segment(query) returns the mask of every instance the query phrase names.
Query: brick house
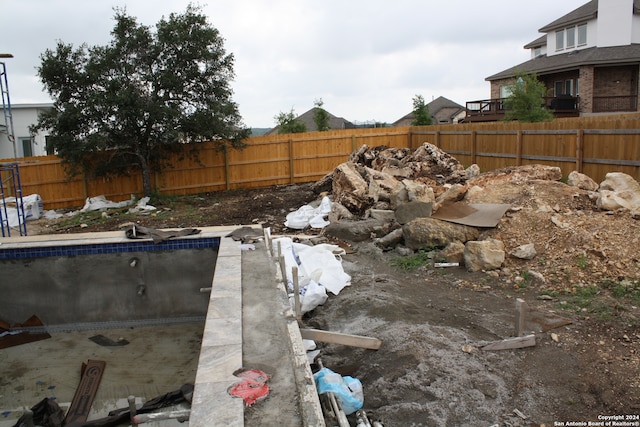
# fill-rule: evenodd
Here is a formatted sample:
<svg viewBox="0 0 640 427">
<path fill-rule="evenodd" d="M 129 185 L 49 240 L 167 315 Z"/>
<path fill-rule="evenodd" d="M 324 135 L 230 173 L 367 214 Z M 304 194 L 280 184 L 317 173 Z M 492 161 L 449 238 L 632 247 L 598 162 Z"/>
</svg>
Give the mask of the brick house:
<svg viewBox="0 0 640 427">
<path fill-rule="evenodd" d="M 508 85 L 512 84 L 517 73 L 534 73 L 547 88 L 546 105 L 553 110 L 556 117 L 579 116 L 639 111 L 638 96 L 640 61 L 640 0 L 592 0 L 539 29 L 543 35 L 523 47 L 531 52 L 532 59 L 486 78 L 491 84 L 490 100 L 467 102 L 467 121 L 488 121 L 501 119 L 504 114 L 501 101 L 508 96 Z"/>
</svg>

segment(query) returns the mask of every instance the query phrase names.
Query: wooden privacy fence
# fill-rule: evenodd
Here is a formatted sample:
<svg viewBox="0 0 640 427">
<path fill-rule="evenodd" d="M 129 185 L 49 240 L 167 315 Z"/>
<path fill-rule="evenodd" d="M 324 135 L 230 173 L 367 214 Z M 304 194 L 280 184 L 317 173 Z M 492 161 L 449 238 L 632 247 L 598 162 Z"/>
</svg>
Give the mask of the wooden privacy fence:
<svg viewBox="0 0 640 427">
<path fill-rule="evenodd" d="M 352 152 L 364 144 L 373 147 L 416 148 L 426 141 L 434 144 L 455 157 L 465 166 L 476 164 L 484 171 L 506 167 L 537 163 L 561 167 L 564 177 L 574 170 L 587 174 L 599 183 L 608 172 L 619 171 L 640 179 L 640 113 L 625 116 L 558 119 L 552 122 L 535 124 L 506 122 L 409 127 L 336 130 L 311 133 L 250 137 L 244 150 L 219 150 L 214 142 L 199 145 L 199 162 L 179 154 L 173 158 L 171 168 L 154 175 L 152 185 L 159 194 L 181 195 L 317 181 L 347 159 Z M 81 176 L 66 178 L 60 159 L 52 155 L 20 159 L 19 164 L 23 195 L 38 194 L 42 197 L 45 209 L 74 208 L 83 206 L 87 197 L 103 195 L 113 202 L 128 199 L 133 195 L 142 198 L 142 184 L 140 175 L 90 180 Z"/>
</svg>

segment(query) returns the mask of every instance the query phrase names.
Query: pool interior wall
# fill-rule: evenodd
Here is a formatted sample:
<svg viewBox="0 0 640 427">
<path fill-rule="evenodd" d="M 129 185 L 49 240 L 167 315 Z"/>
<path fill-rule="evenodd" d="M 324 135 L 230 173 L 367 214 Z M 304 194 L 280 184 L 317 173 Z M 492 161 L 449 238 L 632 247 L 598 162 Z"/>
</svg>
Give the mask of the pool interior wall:
<svg viewBox="0 0 640 427">
<path fill-rule="evenodd" d="M 73 324 L 46 325 L 53 338 L 0 350 L 0 410 L 0 427 L 12 426 L 21 413 L 45 397 L 53 398 L 66 410 L 80 378 L 80 366 L 90 358 L 109 361 L 89 419 L 101 418 L 108 410 L 127 406 L 126 397 L 133 394 L 138 404 L 179 387 L 186 382 L 208 381 L 208 372 L 199 375 L 199 380 L 195 379 L 203 356 L 202 344 L 211 341 L 204 329 L 211 292 L 201 292 L 200 287 L 212 287 L 212 274 L 219 270 L 217 282 L 230 283 L 239 289 L 240 245 L 228 238 L 222 245 L 224 265 L 218 269 L 216 264 L 221 238 L 236 228 L 216 227 L 203 227 L 201 234 L 168 241 L 159 245 L 149 241 L 132 241 L 119 232 L 93 233 L 69 235 L 44 235 L 0 238 L 0 289 L 6 294 L 0 299 L 2 318 L 9 309 L 20 323 L 29 309 L 13 310 L 16 301 L 5 292 L 15 292 L 19 284 L 16 278 L 21 276 L 24 284 L 27 279 L 23 273 L 35 260 L 49 258 L 49 266 L 36 268 L 47 274 L 39 276 L 42 281 L 23 286 L 41 288 L 53 283 L 48 274 L 58 263 L 67 264 L 63 271 L 81 264 L 93 283 L 92 299 L 99 301 L 103 291 L 105 269 L 86 268 L 95 258 L 102 263 L 104 256 L 124 259 L 128 267 L 116 267 L 126 271 L 126 291 L 132 285 L 129 271 L 140 271 L 130 266 L 131 258 L 142 257 L 143 264 L 151 251 L 160 249 L 170 256 L 159 255 L 160 262 L 152 262 L 142 276 L 147 281 L 167 273 L 166 265 L 191 262 L 191 266 L 162 279 L 167 287 L 177 288 L 163 293 L 150 289 L 146 297 L 158 302 L 172 294 L 172 305 L 181 306 L 180 300 L 186 292 L 197 301 L 187 312 L 171 309 L 162 313 L 163 319 L 130 320 L 135 316 L 147 318 L 149 314 L 130 313 L 126 320 L 81 322 L 82 314 L 68 318 L 59 308 L 52 310 L 51 318 L 60 321 L 73 320 Z M 115 341 L 123 338 L 131 342 L 127 346 L 103 347 L 87 339 L 97 333 Z M 146 424 L 152 426 L 171 426 L 193 424 L 167 420 Z M 194 402 L 190 409 L 207 418 L 209 405 L 201 406 Z M 242 420 L 242 406 L 233 409 L 237 419 Z M 185 285 L 184 276 L 199 278 L 190 285 Z M 43 294 L 26 298 L 48 302 Z M 197 393 L 201 399 L 210 400 L 205 391 Z M 140 297 L 137 280 L 135 299 Z M 67 272 L 66 277 L 73 277 L 77 274 Z M 75 287 L 84 293 L 84 287 Z"/>
<path fill-rule="evenodd" d="M 4 321 L 10 324 L 20 323 L 36 314 L 45 325 L 55 325 L 94 322 L 128 322 L 136 320 L 171 319 L 205 316 L 210 296 L 200 289 L 211 286 L 220 238 L 215 237 L 168 240 L 158 243 L 150 241 L 94 242 L 87 244 L 72 241 L 60 242 L 37 242 L 33 245 L 0 245 L 0 312 Z"/>
</svg>

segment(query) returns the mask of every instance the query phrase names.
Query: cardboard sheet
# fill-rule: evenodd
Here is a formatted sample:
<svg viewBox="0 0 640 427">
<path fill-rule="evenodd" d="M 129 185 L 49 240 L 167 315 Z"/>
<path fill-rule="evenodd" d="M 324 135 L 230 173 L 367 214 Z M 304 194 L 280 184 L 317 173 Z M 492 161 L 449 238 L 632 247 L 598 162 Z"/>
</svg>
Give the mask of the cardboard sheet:
<svg viewBox="0 0 640 427">
<path fill-rule="evenodd" d="M 511 205 L 507 204 L 470 204 L 458 202 L 446 205 L 439 208 L 431 217 L 450 222 L 469 226 L 490 228 L 495 227 Z"/>
</svg>

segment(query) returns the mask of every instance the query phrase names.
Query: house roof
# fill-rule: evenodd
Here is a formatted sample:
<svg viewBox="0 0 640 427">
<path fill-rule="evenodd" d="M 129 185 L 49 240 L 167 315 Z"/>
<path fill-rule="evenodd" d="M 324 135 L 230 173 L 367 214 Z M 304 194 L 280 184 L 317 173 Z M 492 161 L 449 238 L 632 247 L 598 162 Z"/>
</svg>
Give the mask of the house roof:
<svg viewBox="0 0 640 427">
<path fill-rule="evenodd" d="M 430 115 L 433 117 L 440 111 L 444 109 L 452 109 L 453 113 L 449 115 L 451 119 L 453 117 L 461 111 L 465 110 L 465 107 L 443 96 L 440 96 L 427 104 L 429 111 Z M 399 126 L 399 124 L 405 121 L 413 121 L 414 117 L 413 111 L 412 111 L 394 122 L 392 125 L 395 126 Z"/>
<path fill-rule="evenodd" d="M 535 40 L 529 43 L 524 46 L 524 49 L 530 49 L 540 47 L 546 45 L 546 34 L 541 36 Z"/>
<path fill-rule="evenodd" d="M 572 51 L 564 54 L 548 56 L 543 55 L 510 68 L 488 77 L 484 80 L 489 81 L 502 79 L 512 77 L 520 72 L 527 73 L 535 73 L 539 75 L 566 70 L 575 69 L 581 66 L 587 65 L 622 64 L 636 64 L 640 63 L 640 44 L 630 44 L 632 45 L 608 47 L 595 47 Z"/>
<path fill-rule="evenodd" d="M 313 107 L 313 108 L 302 114 L 298 116 L 295 120 L 304 124 L 308 132 L 312 132 L 318 130 L 314 119 L 318 107 Z M 329 129 L 344 129 L 351 128 L 355 127 L 354 124 L 343 118 L 339 117 L 333 115 L 327 111 L 329 118 Z M 267 135 L 278 134 L 278 127 L 276 126 L 265 134 Z"/>
<path fill-rule="evenodd" d="M 549 32 L 559 28 L 563 28 L 570 25 L 579 23 L 587 20 L 596 18 L 598 9 L 598 0 L 591 0 L 591 1 L 561 17 L 539 29 L 539 32 Z M 634 4 L 637 2 L 634 0 Z"/>
</svg>

